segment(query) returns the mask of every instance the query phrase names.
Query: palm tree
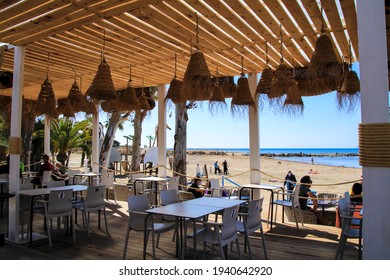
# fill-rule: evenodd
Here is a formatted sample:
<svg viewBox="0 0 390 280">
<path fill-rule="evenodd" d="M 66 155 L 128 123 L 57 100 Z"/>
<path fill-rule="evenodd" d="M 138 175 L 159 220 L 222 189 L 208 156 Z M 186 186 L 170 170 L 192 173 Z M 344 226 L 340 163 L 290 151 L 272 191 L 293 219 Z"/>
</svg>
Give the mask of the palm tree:
<svg viewBox="0 0 390 280">
<path fill-rule="evenodd" d="M 59 119 L 55 119 L 51 121 L 51 147 L 53 155 L 57 155 L 57 160 L 61 162 L 64 165 L 68 166 L 69 158 L 73 150 L 80 148 L 85 145 L 86 141 L 91 140 L 91 135 L 86 128 L 90 126 L 88 120 L 84 120 L 79 122 L 75 122 L 68 118 L 63 118 Z"/>
</svg>

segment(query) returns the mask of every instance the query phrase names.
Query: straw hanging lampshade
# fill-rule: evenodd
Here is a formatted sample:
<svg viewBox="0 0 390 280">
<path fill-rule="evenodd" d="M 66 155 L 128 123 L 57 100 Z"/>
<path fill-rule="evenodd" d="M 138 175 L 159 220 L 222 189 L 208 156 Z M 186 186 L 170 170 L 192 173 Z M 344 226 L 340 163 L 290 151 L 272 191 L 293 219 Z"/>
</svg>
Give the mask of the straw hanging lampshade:
<svg viewBox="0 0 390 280">
<path fill-rule="evenodd" d="M 175 104 L 183 103 L 186 101 L 185 96 L 182 91 L 182 81 L 178 80 L 177 77 L 177 54 L 175 54 L 175 59 L 174 76 L 171 82 L 166 96 L 165 101 L 170 100 Z"/>
<path fill-rule="evenodd" d="M 116 94 L 111 75 L 109 66 L 103 56 L 103 58 L 98 68 L 97 72 L 90 86 L 85 93 L 93 99 L 101 101 L 113 99 L 116 99 L 117 95 Z"/>
<path fill-rule="evenodd" d="M 261 75 L 260 79 L 256 88 L 256 94 L 269 94 L 271 89 L 272 81 L 274 75 L 274 71 L 273 70 L 269 68 L 265 68 L 261 74 Z"/>
<path fill-rule="evenodd" d="M 211 113 L 216 112 L 225 108 L 226 108 L 226 104 L 224 95 L 222 87 L 220 85 L 217 77 L 216 83 L 213 88 L 211 94 L 209 98 L 209 109 Z"/>
<path fill-rule="evenodd" d="M 302 114 L 304 109 L 304 104 L 302 98 L 297 82 L 292 86 L 291 86 L 287 93 L 286 98 L 283 104 L 282 109 L 286 114 L 291 115 Z"/>
<path fill-rule="evenodd" d="M 116 101 L 117 109 L 119 111 L 125 112 L 126 111 L 139 110 L 141 107 L 139 100 L 137 97 L 135 90 L 131 85 L 131 81 L 129 80 L 126 88 L 118 98 Z"/>
<path fill-rule="evenodd" d="M 143 92 L 142 92 L 139 98 L 140 108 L 140 109 L 145 110 L 149 110 L 150 106 L 148 99 L 145 93 Z"/>
<path fill-rule="evenodd" d="M 213 83 L 215 84 L 217 81 L 218 78 L 218 83 L 222 90 L 223 94 L 225 98 L 232 98 L 236 87 L 236 85 L 234 81 L 234 77 L 232 76 L 225 76 L 221 77 L 218 77 L 212 78 Z"/>
<path fill-rule="evenodd" d="M 253 106 L 253 108 L 257 108 L 255 106 L 255 102 L 250 91 L 248 79 L 244 76 L 246 75 L 242 73 L 240 78 L 239 78 L 237 82 L 237 86 L 232 99 L 231 103 L 231 107 L 233 112 L 240 112 L 240 111 L 244 113 L 249 107 L 249 106 Z"/>
<path fill-rule="evenodd" d="M 360 101 L 360 81 L 356 72 L 351 70 L 349 70 L 345 75 L 340 91 L 337 92 L 337 95 L 338 105 L 340 109 L 353 110 L 358 102 Z"/>
<path fill-rule="evenodd" d="M 75 113 L 71 105 L 70 106 L 70 102 L 69 98 L 62 98 L 64 99 L 60 99 L 57 101 L 58 105 L 57 107 L 58 113 L 63 115 L 64 117 L 73 118 L 75 117 Z"/>
<path fill-rule="evenodd" d="M 35 109 L 37 115 L 41 115 L 43 114 L 50 117 L 55 118 L 59 117 L 58 116 L 58 112 L 56 106 L 56 101 L 53 89 L 50 81 L 49 81 L 47 77 L 46 79 L 41 86 L 41 90 L 39 94 L 37 104 Z"/>
<path fill-rule="evenodd" d="M 106 101 L 102 101 L 100 105 L 103 111 L 109 113 L 116 112 L 118 111 L 117 100 L 104 100 Z"/>
<path fill-rule="evenodd" d="M 269 94 L 268 94 L 270 99 L 276 98 L 280 98 L 281 97 L 288 92 L 289 88 L 295 84 L 295 81 L 293 75 L 293 69 L 289 67 L 285 64 L 282 62 L 277 68 L 274 73 Z"/>
</svg>

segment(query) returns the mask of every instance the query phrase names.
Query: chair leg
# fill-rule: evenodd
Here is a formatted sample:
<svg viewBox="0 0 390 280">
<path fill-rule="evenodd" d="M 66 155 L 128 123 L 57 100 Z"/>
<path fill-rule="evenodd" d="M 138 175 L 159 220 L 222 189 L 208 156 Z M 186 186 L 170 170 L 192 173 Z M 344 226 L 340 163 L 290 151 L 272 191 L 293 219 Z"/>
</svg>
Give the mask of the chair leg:
<svg viewBox="0 0 390 280">
<path fill-rule="evenodd" d="M 249 238 L 249 236 L 247 232 L 245 232 L 245 239 L 244 248 L 244 252 L 246 252 L 246 247 L 248 247 L 248 248 L 250 259 L 253 259 L 251 248 Z"/>
<path fill-rule="evenodd" d="M 106 233 L 109 234 L 107 220 L 106 214 L 106 210 L 104 208 L 103 210 L 104 217 L 105 223 L 105 225 Z"/>
<path fill-rule="evenodd" d="M 90 238 L 89 221 L 90 217 L 90 213 L 88 211 L 88 215 L 85 210 L 83 212 L 84 218 L 86 222 L 86 226 L 87 230 L 88 238 Z"/>
<path fill-rule="evenodd" d="M 73 220 L 73 215 L 70 215 L 71 223 L 72 231 L 73 241 L 76 242 L 75 227 L 74 218 Z"/>
<path fill-rule="evenodd" d="M 123 260 L 127 259 L 126 258 L 127 249 L 128 245 L 128 241 L 130 232 L 130 229 L 128 225 L 126 236 L 125 239 L 125 241 L 123 255 Z"/>
<path fill-rule="evenodd" d="M 298 221 L 296 212 L 294 207 L 292 207 L 293 214 L 295 221 L 297 229 L 299 229 Z"/>
<path fill-rule="evenodd" d="M 49 247 L 52 247 L 51 230 L 50 221 L 48 220 L 52 220 L 47 218 L 46 221 L 46 225 L 48 237 L 49 243 Z"/>
<path fill-rule="evenodd" d="M 239 259 L 242 259 L 241 255 L 239 241 L 237 236 L 236 243 L 238 253 Z M 249 239 L 248 242 L 248 246 L 250 254 L 251 256 L 251 250 L 249 242 Z M 252 260 L 252 255 L 251 258 Z"/>
<path fill-rule="evenodd" d="M 155 248 L 156 247 L 155 244 L 155 235 L 153 231 L 152 232 L 152 249 L 153 257 L 154 261 L 156 259 L 156 255 Z"/>
<path fill-rule="evenodd" d="M 264 256 L 266 260 L 268 259 L 266 247 L 265 241 L 265 237 L 264 232 L 262 226 L 260 229 L 262 241 L 263 248 L 264 254 Z"/>
</svg>

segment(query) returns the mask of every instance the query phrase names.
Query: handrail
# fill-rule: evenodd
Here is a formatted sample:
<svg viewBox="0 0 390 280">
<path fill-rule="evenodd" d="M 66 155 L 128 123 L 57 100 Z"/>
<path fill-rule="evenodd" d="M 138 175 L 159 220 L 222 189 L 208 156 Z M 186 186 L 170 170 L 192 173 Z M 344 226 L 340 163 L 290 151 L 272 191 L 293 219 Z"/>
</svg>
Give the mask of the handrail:
<svg viewBox="0 0 390 280">
<path fill-rule="evenodd" d="M 241 186 L 239 184 L 230 179 L 225 177 L 226 176 L 222 176 L 222 187 L 224 187 L 224 180 L 226 180 L 234 185 L 238 187 Z"/>
</svg>

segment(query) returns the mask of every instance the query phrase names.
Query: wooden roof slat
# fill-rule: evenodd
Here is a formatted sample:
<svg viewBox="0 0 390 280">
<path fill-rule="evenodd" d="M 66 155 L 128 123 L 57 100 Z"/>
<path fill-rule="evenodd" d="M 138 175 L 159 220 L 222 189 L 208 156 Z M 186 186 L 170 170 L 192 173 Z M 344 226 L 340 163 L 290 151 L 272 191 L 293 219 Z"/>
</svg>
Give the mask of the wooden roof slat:
<svg viewBox="0 0 390 280">
<path fill-rule="evenodd" d="M 334 1 L 322 1 L 322 4 L 325 12 L 330 24 L 332 29 L 331 29 L 334 35 L 341 50 L 343 56 L 349 56 L 349 43 L 345 35 L 344 30 L 336 4 Z"/>
<path fill-rule="evenodd" d="M 262 19 L 262 20 L 273 33 L 275 35 L 279 38 L 280 31 L 280 27 L 278 23 L 274 20 L 264 7 L 260 7 L 257 1 L 255 0 L 247 0 L 246 2 L 251 9 L 254 10 L 258 17 Z M 283 44 L 290 53 L 294 56 L 295 60 L 303 65 L 307 64 L 307 61 L 304 59 L 299 51 L 290 40 L 285 40 L 289 38 L 284 38 L 283 43 Z M 279 50 L 280 48 L 280 42 L 277 42 L 277 44 L 273 44 L 274 48 Z M 287 57 L 287 55 L 285 51 L 284 52 L 284 56 Z"/>
<path fill-rule="evenodd" d="M 284 29 L 286 29 L 291 37 L 295 39 L 296 41 L 301 42 L 301 46 L 302 52 L 304 52 L 306 56 L 310 59 L 311 55 L 312 55 L 313 51 L 310 45 L 304 40 L 302 35 L 299 31 L 297 27 L 295 25 L 291 20 L 281 5 L 278 1 L 268 0 L 264 0 L 264 3 L 271 9 L 274 14 L 278 14 L 279 20 Z M 307 60 L 306 64 L 309 62 Z"/>
<path fill-rule="evenodd" d="M 346 23 L 348 34 L 352 43 L 356 56 L 354 59 L 356 62 L 359 58 L 358 38 L 357 25 L 357 18 L 355 2 L 354 0 L 340 0 L 340 4 L 342 8 L 342 11 L 344 15 L 344 19 Z"/>
</svg>

